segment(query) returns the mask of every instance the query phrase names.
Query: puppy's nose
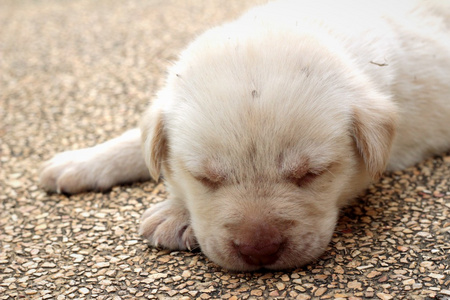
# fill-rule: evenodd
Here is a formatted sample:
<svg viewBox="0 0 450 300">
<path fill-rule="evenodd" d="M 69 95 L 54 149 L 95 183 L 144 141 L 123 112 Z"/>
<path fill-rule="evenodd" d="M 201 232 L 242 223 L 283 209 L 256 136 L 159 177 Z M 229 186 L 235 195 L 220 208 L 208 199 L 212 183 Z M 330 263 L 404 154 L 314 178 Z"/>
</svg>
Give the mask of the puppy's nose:
<svg viewBox="0 0 450 300">
<path fill-rule="evenodd" d="M 257 246 L 246 244 L 242 244 L 238 246 L 238 250 L 243 260 L 247 263 L 251 265 L 261 266 L 262 265 L 268 265 L 272 264 L 278 260 L 279 254 L 279 250 L 281 246 L 281 243 L 271 243 L 264 246 Z"/>
<path fill-rule="evenodd" d="M 274 226 L 265 223 L 259 224 L 251 224 L 254 226 L 242 226 L 239 238 L 234 244 L 243 260 L 250 265 L 256 265 L 258 266 L 274 264 L 278 259 L 280 255 L 282 244 L 282 239 L 278 229 Z"/>
</svg>

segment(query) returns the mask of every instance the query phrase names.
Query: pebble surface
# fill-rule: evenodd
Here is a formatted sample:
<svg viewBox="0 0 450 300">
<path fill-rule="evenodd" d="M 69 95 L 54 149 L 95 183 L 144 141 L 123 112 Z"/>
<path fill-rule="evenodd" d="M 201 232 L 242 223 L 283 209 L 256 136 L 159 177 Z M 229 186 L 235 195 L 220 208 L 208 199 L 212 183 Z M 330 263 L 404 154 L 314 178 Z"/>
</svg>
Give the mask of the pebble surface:
<svg viewBox="0 0 450 300">
<path fill-rule="evenodd" d="M 117 187 L 106 193 L 86 193 L 69 197 L 62 195 L 48 195 L 37 186 L 39 164 L 59 151 L 91 146 L 111 138 L 136 125 L 145 106 L 164 81 L 165 70 L 189 41 L 205 29 L 234 17 L 248 7 L 261 1 L 223 0 L 219 1 L 133 0 L 24 1 L 4 0 L 0 5 L 0 299 L 217 299 L 450 299 L 450 154 L 434 157 L 404 171 L 387 174 L 353 205 L 343 210 L 332 241 L 324 255 L 314 263 L 295 270 L 275 272 L 233 273 L 220 268 L 198 252 L 174 252 L 148 247 L 137 233 L 140 215 L 150 204 L 166 199 L 164 185 L 149 182 Z"/>
</svg>

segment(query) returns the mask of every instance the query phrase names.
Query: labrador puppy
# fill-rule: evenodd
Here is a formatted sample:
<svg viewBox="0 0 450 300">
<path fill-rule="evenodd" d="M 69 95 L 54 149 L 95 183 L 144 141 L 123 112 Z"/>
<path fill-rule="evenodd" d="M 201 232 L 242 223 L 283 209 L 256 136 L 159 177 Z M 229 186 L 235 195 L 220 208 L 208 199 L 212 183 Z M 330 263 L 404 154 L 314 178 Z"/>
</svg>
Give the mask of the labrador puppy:
<svg viewBox="0 0 450 300">
<path fill-rule="evenodd" d="M 40 176 L 41 185 L 49 191 L 75 193 L 91 190 L 106 190 L 117 184 L 164 177 L 170 197 L 148 209 L 141 219 L 140 234 L 153 245 L 176 249 L 191 249 L 198 246 L 212 260 L 223 267 L 234 270 L 278 269 L 297 267 L 312 261 L 323 253 L 333 233 L 340 209 L 386 171 L 410 166 L 433 154 L 440 153 L 450 148 L 450 0 L 411 1 L 333 0 L 275 2 L 253 9 L 234 22 L 209 30 L 190 44 L 170 70 L 165 86 L 143 115 L 141 127 L 95 147 L 61 153 L 45 163 Z"/>
</svg>

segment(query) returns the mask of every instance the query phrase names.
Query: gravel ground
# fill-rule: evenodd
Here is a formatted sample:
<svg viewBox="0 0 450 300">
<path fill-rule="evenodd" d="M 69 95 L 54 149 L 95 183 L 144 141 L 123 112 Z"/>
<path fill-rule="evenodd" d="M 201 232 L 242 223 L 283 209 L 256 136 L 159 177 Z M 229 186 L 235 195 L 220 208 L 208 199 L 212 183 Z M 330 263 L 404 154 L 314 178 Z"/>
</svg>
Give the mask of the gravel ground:
<svg viewBox="0 0 450 300">
<path fill-rule="evenodd" d="M 118 187 L 107 193 L 88 193 L 68 197 L 61 195 L 48 195 L 37 186 L 39 164 L 60 151 L 90 146 L 111 138 L 136 125 L 141 111 L 162 83 L 166 68 L 190 39 L 206 28 L 231 18 L 259 0 L 184 1 L 169 0 L 127 1 L 111 0 L 87 1 L 1 0 L 0 5 L 0 294 L 0 299 L 133 299 L 138 298 L 157 299 L 272 299 L 450 299 L 450 216 L 450 154 L 435 157 L 405 171 L 388 174 L 353 205 L 343 211 L 331 244 L 320 259 L 305 267 L 284 272 L 233 273 L 219 267 L 197 252 L 174 252 L 148 247 L 137 233 L 140 214 L 151 204 L 166 199 L 164 185 L 149 182 Z"/>
</svg>

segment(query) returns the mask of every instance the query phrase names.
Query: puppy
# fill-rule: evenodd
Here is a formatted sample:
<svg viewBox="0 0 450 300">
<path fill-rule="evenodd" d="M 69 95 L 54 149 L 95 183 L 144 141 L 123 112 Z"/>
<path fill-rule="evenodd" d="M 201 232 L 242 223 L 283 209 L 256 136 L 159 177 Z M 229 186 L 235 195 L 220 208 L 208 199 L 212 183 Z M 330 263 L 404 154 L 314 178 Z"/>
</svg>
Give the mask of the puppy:
<svg viewBox="0 0 450 300">
<path fill-rule="evenodd" d="M 151 244 L 172 249 L 191 249 L 198 246 L 212 260 L 223 267 L 234 270 L 278 269 L 297 267 L 312 261 L 323 253 L 333 233 L 340 209 L 386 171 L 403 168 L 450 148 L 450 1 L 402 1 L 342 0 L 303 1 L 297 0 L 276 2 L 255 8 L 236 21 L 210 30 L 196 39 L 181 55 L 169 73 L 166 84 L 143 115 L 141 128 L 132 130 L 115 139 L 91 148 L 61 153 L 44 164 L 40 178 L 41 186 L 50 191 L 74 193 L 90 190 L 106 190 L 119 183 L 159 178 L 163 173 L 170 198 L 147 209 L 142 218 L 140 232 Z"/>
</svg>

